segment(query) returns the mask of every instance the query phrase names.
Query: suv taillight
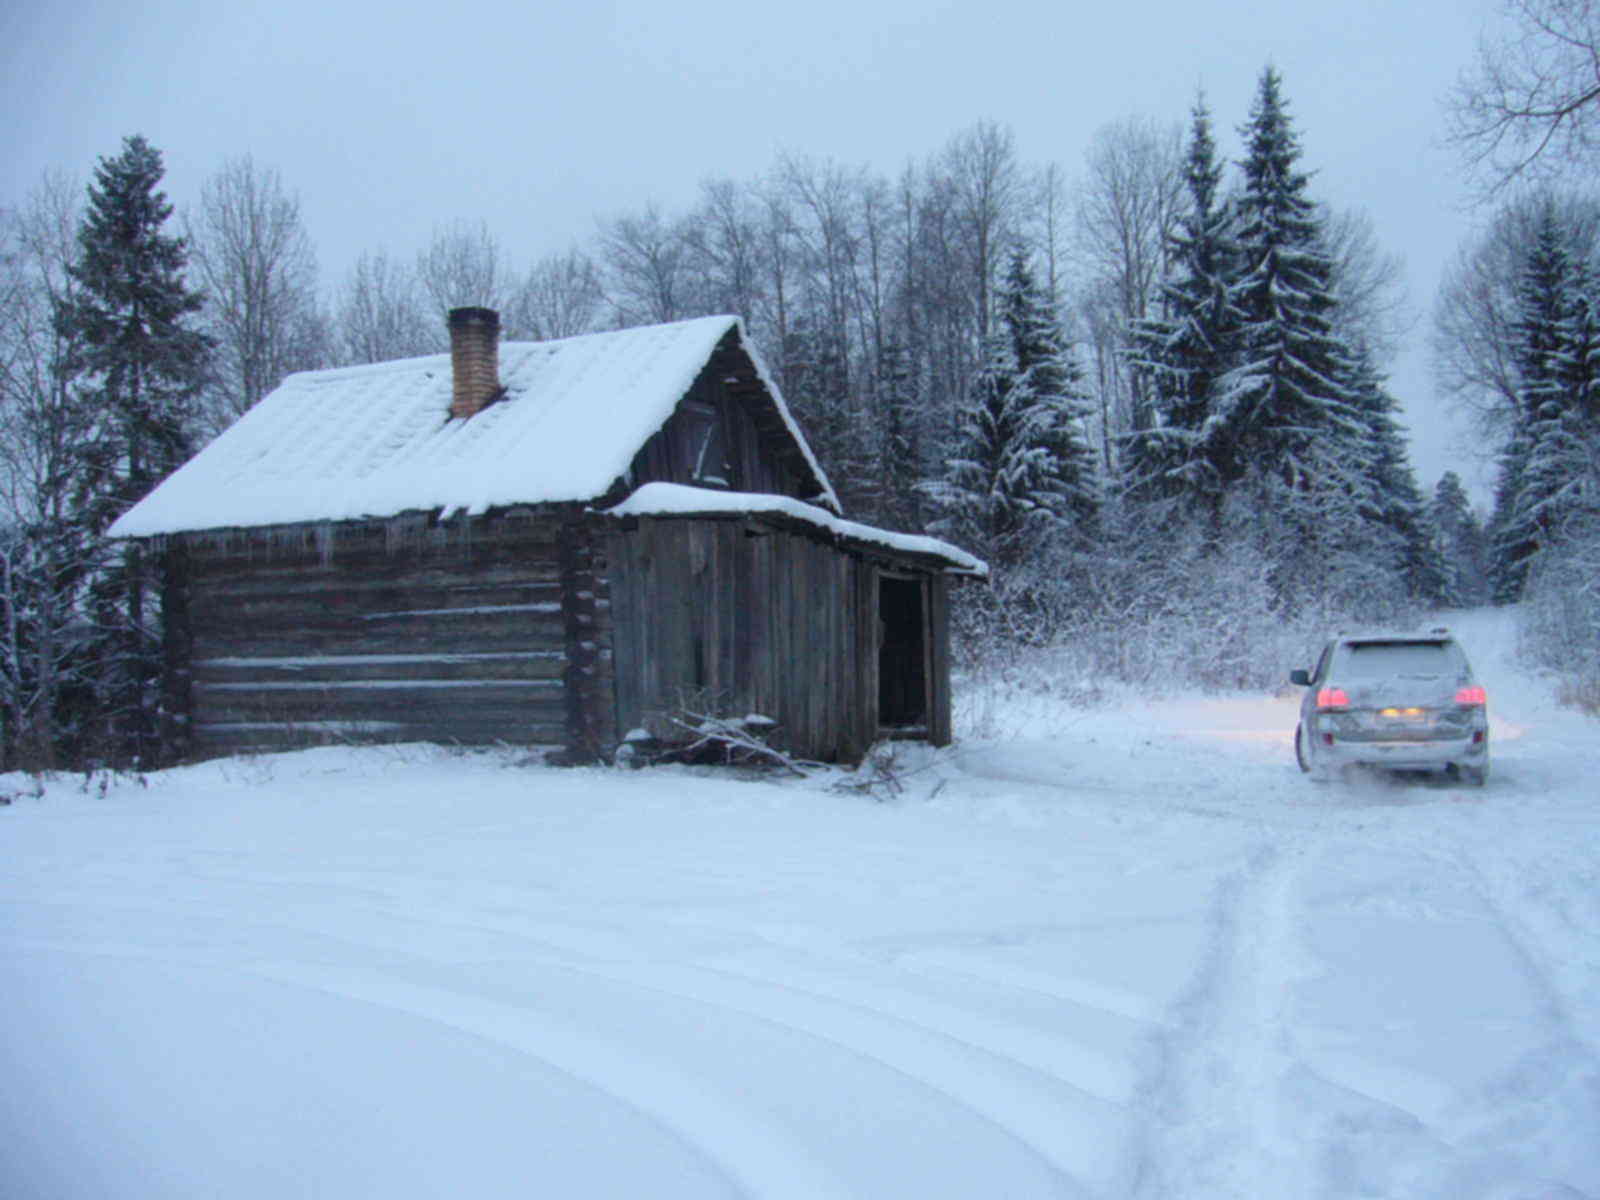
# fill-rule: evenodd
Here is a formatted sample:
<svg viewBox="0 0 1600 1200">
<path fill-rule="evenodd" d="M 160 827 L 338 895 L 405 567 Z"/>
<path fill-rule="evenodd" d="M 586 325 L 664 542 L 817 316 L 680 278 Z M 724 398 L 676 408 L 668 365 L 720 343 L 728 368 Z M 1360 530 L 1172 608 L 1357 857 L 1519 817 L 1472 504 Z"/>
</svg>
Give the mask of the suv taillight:
<svg viewBox="0 0 1600 1200">
<path fill-rule="evenodd" d="M 1485 687 L 1475 685 L 1458 689 L 1455 695 L 1456 703 L 1465 706 L 1485 706 L 1487 700 Z"/>
<path fill-rule="evenodd" d="M 1343 688 L 1321 688 L 1317 694 L 1316 704 L 1319 709 L 1344 709 L 1350 706 L 1349 696 Z"/>
</svg>

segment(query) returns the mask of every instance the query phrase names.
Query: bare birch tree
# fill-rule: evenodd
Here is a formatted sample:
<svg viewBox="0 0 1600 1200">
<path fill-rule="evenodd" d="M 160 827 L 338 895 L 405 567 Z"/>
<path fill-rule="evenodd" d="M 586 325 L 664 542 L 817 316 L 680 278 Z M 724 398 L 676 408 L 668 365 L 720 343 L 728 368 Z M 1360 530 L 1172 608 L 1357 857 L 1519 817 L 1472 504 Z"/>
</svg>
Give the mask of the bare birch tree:
<svg viewBox="0 0 1600 1200">
<path fill-rule="evenodd" d="M 511 292 L 510 276 L 500 242 L 482 221 L 475 225 L 459 221 L 435 229 L 431 241 L 416 257 L 416 279 L 421 295 L 431 309 L 441 339 L 444 335 L 448 310 L 465 306 L 485 307 L 500 311 L 506 309 Z"/>
<path fill-rule="evenodd" d="M 292 371 L 320 367 L 330 358 L 326 322 L 316 305 L 316 258 L 301 217 L 298 197 L 285 191 L 277 169 L 261 166 L 248 156 L 230 160 L 203 184 L 198 208 L 187 220 L 193 275 L 206 295 L 205 326 L 216 344 L 215 379 L 205 406 L 205 423 L 219 429 L 241 415 Z"/>
<path fill-rule="evenodd" d="M 445 330 L 441 321 L 429 321 L 413 274 L 408 268 L 381 251 L 363 253 L 351 269 L 338 295 L 335 324 L 335 350 L 339 361 L 348 364 L 371 363 L 435 352 L 444 348 Z"/>
<path fill-rule="evenodd" d="M 1130 325 L 1151 315 L 1167 272 L 1167 249 L 1178 218 L 1183 195 L 1183 131 L 1178 123 L 1159 123 L 1143 117 L 1128 117 L 1099 129 L 1086 155 L 1086 172 L 1078 188 L 1075 239 L 1080 279 L 1080 305 L 1099 392 L 1101 447 L 1105 470 L 1115 470 L 1113 447 L 1118 437 L 1132 429 L 1148 429 L 1151 416 L 1141 380 L 1127 369 L 1124 350 Z"/>
<path fill-rule="evenodd" d="M 1322 232 L 1323 247 L 1333 264 L 1333 292 L 1338 302 L 1333 311 L 1335 333 L 1350 347 L 1363 347 L 1376 365 L 1382 366 L 1393 360 L 1413 323 L 1404 286 L 1404 263 L 1400 256 L 1382 249 L 1370 215 L 1362 209 L 1327 210 L 1323 213 Z"/>
<path fill-rule="evenodd" d="M 619 325 L 671 322 L 691 314 L 687 298 L 686 245 L 681 221 L 667 219 L 653 203 L 637 213 L 622 215 L 603 222 L 600 228 L 601 255 L 607 269 L 609 297 Z"/>
<path fill-rule="evenodd" d="M 72 337 L 55 317 L 73 298 L 76 285 L 66 268 L 74 260 L 82 190 L 78 182 L 60 175 L 46 177 L 19 212 L 0 213 L 0 508 L 0 706 L 4 712 L 4 753 L 12 766 L 55 767 L 64 724 L 63 693 L 83 665 L 71 635 L 79 592 L 97 547 L 84 536 L 72 506 L 74 453 L 85 434 L 82 408 L 73 404 L 69 389 Z"/>
<path fill-rule="evenodd" d="M 1033 230 L 1031 237 L 1043 261 L 1045 286 L 1052 301 L 1060 305 L 1062 298 L 1063 278 L 1067 253 L 1066 241 L 1070 214 L 1068 188 L 1061 168 L 1052 162 L 1039 170 L 1034 182 L 1034 197 L 1032 206 Z"/>
<path fill-rule="evenodd" d="M 957 229 L 960 235 L 968 284 L 972 289 L 979 342 L 988 336 L 994 286 L 1008 246 L 1020 223 L 1023 179 L 1016 156 L 1014 137 L 1009 128 L 992 121 L 982 121 L 952 138 L 938 159 L 938 170 L 947 182 Z"/>
<path fill-rule="evenodd" d="M 1516 365 L 1518 306 L 1516 291 L 1521 270 L 1534 244 L 1542 214 L 1553 206 L 1557 223 L 1569 239 L 1569 251 L 1574 260 L 1593 262 L 1600 245 L 1600 200 L 1571 194 L 1537 191 L 1505 203 L 1473 238 L 1461 247 L 1443 277 L 1434 307 L 1431 347 L 1436 384 L 1443 393 L 1476 419 L 1485 431 L 1501 434 L 1517 408 L 1521 382 Z"/>
<path fill-rule="evenodd" d="M 594 331 L 599 328 L 604 304 L 604 290 L 599 271 L 593 260 L 580 250 L 574 249 L 565 253 L 549 255 L 535 262 L 511 296 L 504 327 L 507 340 L 547 340 L 564 338 Z"/>
<path fill-rule="evenodd" d="M 683 233 L 686 254 L 692 276 L 698 283 L 700 306 L 715 312 L 731 313 L 755 321 L 762 292 L 761 215 L 758 196 L 731 179 L 721 178 L 702 182 L 700 202 L 685 223 Z"/>
</svg>

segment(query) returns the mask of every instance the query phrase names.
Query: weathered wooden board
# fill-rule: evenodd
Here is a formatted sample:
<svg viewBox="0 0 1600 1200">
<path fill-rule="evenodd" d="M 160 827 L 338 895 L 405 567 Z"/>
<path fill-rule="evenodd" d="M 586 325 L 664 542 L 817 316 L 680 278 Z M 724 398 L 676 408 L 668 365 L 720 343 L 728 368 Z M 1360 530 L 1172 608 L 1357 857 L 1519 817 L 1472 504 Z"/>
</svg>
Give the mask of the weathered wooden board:
<svg viewBox="0 0 1600 1200">
<path fill-rule="evenodd" d="M 314 745 L 381 742 L 428 741 L 446 744 L 481 745 L 503 742 L 508 745 L 555 747 L 565 744 L 565 724 L 522 721 L 507 727 L 504 737 L 488 737 L 480 720 L 470 724 L 430 719 L 410 721 L 364 721 L 356 722 L 300 720 L 280 721 L 214 722 L 198 724 L 194 729 L 192 754 L 198 758 L 254 751 L 290 749 Z"/>
<path fill-rule="evenodd" d="M 670 419 L 636 454 L 628 474 L 631 485 L 654 481 L 704 485 L 707 481 L 696 476 L 699 431 L 706 412 L 714 413 L 721 424 L 728 469 L 725 485 L 732 490 L 773 494 L 801 498 L 815 494 L 820 485 L 778 412 L 774 399 L 733 332 L 720 344 Z"/>
<path fill-rule="evenodd" d="M 479 528 L 410 538 L 374 525 L 335 529 L 303 540 L 206 542 L 191 547 L 185 593 L 193 742 L 200 753 L 218 753 L 225 747 L 425 737 L 443 741 L 535 743 L 565 740 L 564 677 L 570 643 L 555 519 L 482 521 Z M 610 648 L 594 647 L 590 658 L 608 663 Z"/>
<path fill-rule="evenodd" d="M 873 667 L 860 653 L 870 638 L 872 614 L 858 611 L 863 600 L 874 600 L 866 582 L 872 566 L 816 538 L 790 531 L 755 527 L 742 518 L 723 519 L 643 519 L 613 530 L 608 539 L 617 656 L 613 665 L 619 722 L 628 728 L 641 725 L 660 735 L 671 732 L 668 718 L 691 706 L 734 717 L 756 712 L 778 721 L 777 740 L 799 754 L 828 759 L 859 756 L 874 738 L 875 703 L 862 676 Z"/>
<path fill-rule="evenodd" d="M 418 719 L 425 712 L 431 719 L 468 721 L 479 718 L 501 724 L 514 721 L 521 712 L 563 721 L 562 685 L 559 680 L 520 681 L 367 681 L 345 685 L 335 683 L 195 684 L 194 690 L 199 719 L 206 722 L 259 719 L 350 720 Z"/>
<path fill-rule="evenodd" d="M 161 685 L 161 754 L 165 762 L 180 762 L 192 755 L 192 718 L 193 712 L 192 679 L 193 639 L 190 607 L 191 595 L 189 560 L 181 545 L 168 547 L 161 559 L 161 601 L 163 644 L 163 661 Z"/>
<path fill-rule="evenodd" d="M 930 700 L 929 723 L 929 739 L 934 746 L 948 745 L 952 739 L 952 705 L 949 621 L 949 582 L 945 576 L 936 574 L 929 577 L 927 583 L 929 594 L 928 616 L 930 627 L 931 663 L 929 673 Z"/>
<path fill-rule="evenodd" d="M 299 656 L 223 657 L 193 660 L 192 679 L 197 685 L 302 682 L 346 682 L 404 680 L 458 681 L 559 679 L 567 661 L 562 651 L 516 651 L 482 653 L 364 654 L 337 656 Z"/>
<path fill-rule="evenodd" d="M 216 595 L 273 595 L 291 591 L 302 594 L 344 590 L 354 581 L 366 586 L 402 585 L 414 589 L 490 589 L 503 586 L 558 585 L 560 576 L 553 543 L 529 545 L 492 562 L 477 561 L 470 557 L 423 558 L 413 555 L 400 559 L 369 556 L 347 563 L 340 557 L 328 563 L 311 560 L 301 562 L 212 560 L 197 560 L 190 573 Z"/>
<path fill-rule="evenodd" d="M 279 655 L 319 655 L 402 654 L 422 652 L 486 653 L 524 651 L 558 651 L 565 648 L 565 632 L 545 621 L 536 626 L 519 627 L 516 623 L 499 619 L 418 617 L 400 621 L 319 624 L 196 628 L 193 636 L 195 658 L 264 657 Z"/>
</svg>

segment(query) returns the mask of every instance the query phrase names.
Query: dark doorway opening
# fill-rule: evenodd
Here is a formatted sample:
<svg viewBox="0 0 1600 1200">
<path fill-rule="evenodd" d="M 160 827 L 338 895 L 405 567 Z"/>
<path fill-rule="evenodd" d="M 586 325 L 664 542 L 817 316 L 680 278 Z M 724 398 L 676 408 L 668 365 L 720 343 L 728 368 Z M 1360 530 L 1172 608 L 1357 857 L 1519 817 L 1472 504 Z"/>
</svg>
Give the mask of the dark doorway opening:
<svg viewBox="0 0 1600 1200">
<path fill-rule="evenodd" d="M 880 578 L 879 595 L 880 640 L 879 659 L 879 725 L 886 734 L 926 735 L 928 714 L 927 691 L 927 639 L 923 581 L 917 578 L 901 578 L 885 575 Z"/>
</svg>

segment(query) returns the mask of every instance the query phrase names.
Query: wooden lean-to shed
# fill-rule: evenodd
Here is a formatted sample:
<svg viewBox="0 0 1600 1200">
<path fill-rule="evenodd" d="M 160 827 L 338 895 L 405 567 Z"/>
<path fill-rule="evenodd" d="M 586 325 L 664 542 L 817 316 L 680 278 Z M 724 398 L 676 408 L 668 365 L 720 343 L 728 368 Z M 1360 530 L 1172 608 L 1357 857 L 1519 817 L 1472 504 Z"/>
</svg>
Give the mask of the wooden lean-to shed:
<svg viewBox="0 0 1600 1200">
<path fill-rule="evenodd" d="M 114 524 L 112 535 L 147 540 L 163 565 L 165 733 L 175 759 L 343 740 L 420 740 L 557 747 L 571 761 L 606 759 L 630 736 L 672 737 L 684 712 L 770 719 L 774 743 L 806 758 L 852 762 L 883 736 L 950 740 L 948 589 L 952 577 L 982 575 L 985 565 L 942 541 L 843 520 L 833 490 L 735 317 L 715 317 L 540 343 L 500 343 L 496 313 L 464 308 L 451 313 L 451 354 L 293 375 Z"/>
</svg>

